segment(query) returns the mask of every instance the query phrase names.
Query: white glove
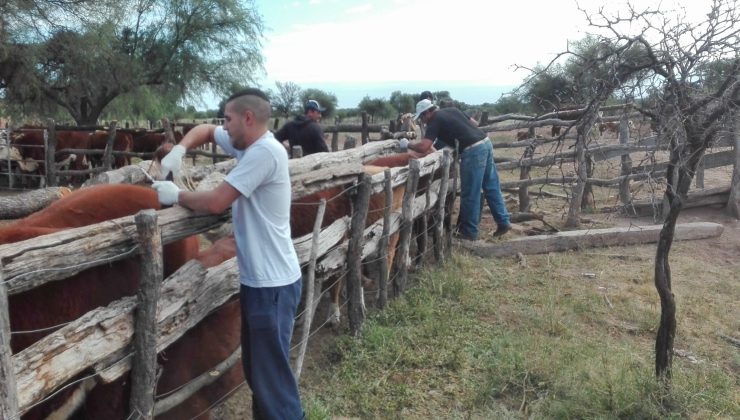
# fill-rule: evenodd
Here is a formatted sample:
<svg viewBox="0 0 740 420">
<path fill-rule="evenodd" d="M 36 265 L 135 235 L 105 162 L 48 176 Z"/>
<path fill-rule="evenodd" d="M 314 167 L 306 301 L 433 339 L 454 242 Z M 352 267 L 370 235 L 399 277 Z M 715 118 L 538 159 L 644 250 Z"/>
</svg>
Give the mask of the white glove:
<svg viewBox="0 0 740 420">
<path fill-rule="evenodd" d="M 401 138 L 399 141 L 399 147 L 402 151 L 406 151 L 408 149 L 409 141 L 407 138 Z"/>
<path fill-rule="evenodd" d="M 151 187 L 157 191 L 160 204 L 169 206 L 173 205 L 177 203 L 180 190 L 178 186 L 171 181 L 154 181 Z"/>
<path fill-rule="evenodd" d="M 180 144 L 174 146 L 170 152 L 161 160 L 161 175 L 162 179 L 166 179 L 167 175 L 171 172 L 175 178 L 179 177 L 180 172 L 182 165 L 182 159 L 186 152 L 186 148 Z"/>
</svg>

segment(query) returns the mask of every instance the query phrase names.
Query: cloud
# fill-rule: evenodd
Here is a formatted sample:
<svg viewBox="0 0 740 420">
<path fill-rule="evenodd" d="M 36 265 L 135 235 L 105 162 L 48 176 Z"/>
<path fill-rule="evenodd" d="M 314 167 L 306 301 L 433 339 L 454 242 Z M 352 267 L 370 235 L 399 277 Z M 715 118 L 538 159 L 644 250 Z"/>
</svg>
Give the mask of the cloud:
<svg viewBox="0 0 740 420">
<path fill-rule="evenodd" d="M 486 0 L 408 0 L 404 1 L 390 0 L 382 7 L 377 3 L 361 3 L 344 11 L 339 5 L 332 5 L 333 15 L 322 9 L 322 20 L 312 19 L 306 25 L 290 28 L 269 38 L 265 45 L 266 69 L 269 80 L 292 81 L 300 84 L 325 82 L 366 83 L 396 81 L 451 81 L 497 85 L 519 84 L 529 73 L 524 70 L 515 71 L 515 64 L 531 68 L 540 63 L 548 63 L 558 53 L 566 50 L 568 42 L 585 37 L 585 17 L 573 0 L 543 2 L 532 0 L 519 0 L 505 3 Z M 581 7 L 593 9 L 604 5 L 603 0 L 580 0 Z"/>
<path fill-rule="evenodd" d="M 368 12 L 373 9 L 373 5 L 369 3 L 364 3 L 366 4 L 361 4 L 350 8 L 346 10 L 346 14 L 360 14 Z"/>
</svg>

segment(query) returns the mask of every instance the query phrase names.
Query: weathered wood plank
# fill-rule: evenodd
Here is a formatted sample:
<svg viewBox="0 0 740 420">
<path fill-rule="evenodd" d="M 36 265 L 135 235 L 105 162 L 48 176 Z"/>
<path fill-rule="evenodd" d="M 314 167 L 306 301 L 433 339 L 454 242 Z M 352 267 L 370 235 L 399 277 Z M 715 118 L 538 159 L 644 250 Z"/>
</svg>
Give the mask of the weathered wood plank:
<svg viewBox="0 0 740 420">
<path fill-rule="evenodd" d="M 458 245 L 476 255 L 483 257 L 493 257 L 512 256 L 518 253 L 527 254 L 536 254 L 569 250 L 609 246 L 622 246 L 657 242 L 662 225 L 634 226 L 623 228 L 593 229 L 561 232 L 551 235 L 541 235 L 519 238 L 497 243 L 488 243 L 465 241 L 457 241 Z M 720 224 L 705 222 L 694 223 L 678 224 L 675 231 L 675 240 L 687 240 L 711 238 L 720 236 L 724 227 Z"/>
<path fill-rule="evenodd" d="M 16 219 L 24 217 L 46 207 L 58 199 L 71 192 L 70 188 L 64 187 L 48 187 L 30 191 L 15 195 L 0 197 L 0 219 Z"/>
<path fill-rule="evenodd" d="M 15 243 L 0 245 L 0 273 L 7 283 L 9 294 L 18 293 L 41 285 L 48 281 L 63 279 L 93 266 L 130 257 L 137 251 L 139 245 L 135 242 L 136 230 L 133 215 L 92 225 L 71 229 Z M 175 207 L 158 211 L 163 243 L 167 244 L 176 240 L 217 227 L 229 218 L 228 212 L 220 215 L 199 215 L 180 207 Z"/>
</svg>

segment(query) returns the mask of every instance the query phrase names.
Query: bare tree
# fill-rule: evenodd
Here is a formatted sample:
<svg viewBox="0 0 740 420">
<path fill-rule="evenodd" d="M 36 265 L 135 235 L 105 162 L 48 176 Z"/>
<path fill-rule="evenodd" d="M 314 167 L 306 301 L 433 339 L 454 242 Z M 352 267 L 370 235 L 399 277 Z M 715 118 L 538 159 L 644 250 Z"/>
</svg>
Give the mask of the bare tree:
<svg viewBox="0 0 740 420">
<path fill-rule="evenodd" d="M 717 139 L 734 131 L 740 100 L 740 14 L 737 0 L 712 0 L 705 16 L 692 22 L 683 11 L 637 10 L 629 3 L 626 10 L 611 11 L 601 8 L 595 12 L 581 9 L 595 34 L 588 35 L 588 43 L 560 54 L 546 66 L 533 70 L 532 81 L 551 69 L 556 70 L 556 61 L 567 56 L 566 73 L 570 77 L 573 97 L 585 104 L 577 122 L 576 160 L 577 184 L 574 189 L 566 225 L 576 226 L 586 175 L 583 158 L 588 144 L 588 134 L 603 103 L 616 95 L 636 99 L 638 110 L 651 119 L 661 143 L 669 146 L 670 156 L 664 199 L 664 221 L 656 251 L 654 282 L 661 301 L 661 316 L 655 344 L 655 373 L 666 389 L 670 390 L 673 346 L 676 332 L 676 305 L 671 285 L 672 281 L 669 258 L 677 221 L 698 164 L 705 152 Z"/>
<path fill-rule="evenodd" d="M 293 82 L 287 82 L 283 83 L 276 81 L 275 83 L 277 91 L 271 101 L 277 112 L 287 117 L 295 109 L 299 106 L 298 101 L 299 103 L 301 91 L 300 86 Z"/>
<path fill-rule="evenodd" d="M 631 8 L 627 17 L 610 17 L 601 12 L 589 18 L 590 24 L 605 31 L 606 35 L 617 42 L 634 43 L 644 52 L 650 72 L 642 75 L 632 86 L 651 86 L 653 94 L 648 105 L 642 109 L 654 122 L 660 141 L 670 146 L 670 158 L 667 176 L 667 187 L 664 194 L 665 216 L 656 252 L 654 280 L 661 302 L 661 316 L 655 344 L 656 357 L 655 368 L 656 376 L 670 389 L 673 347 L 676 331 L 676 305 L 671 285 L 672 281 L 669 258 L 677 221 L 698 164 L 708 147 L 733 124 L 732 116 L 740 104 L 740 17 L 737 0 L 713 0 L 702 20 L 692 23 L 683 12 L 671 16 L 655 12 L 638 12 Z M 707 69 L 719 62 L 724 64 L 722 74 L 709 74 Z M 626 20 L 634 27 L 639 24 L 639 33 L 635 35 L 627 34 Z"/>
</svg>

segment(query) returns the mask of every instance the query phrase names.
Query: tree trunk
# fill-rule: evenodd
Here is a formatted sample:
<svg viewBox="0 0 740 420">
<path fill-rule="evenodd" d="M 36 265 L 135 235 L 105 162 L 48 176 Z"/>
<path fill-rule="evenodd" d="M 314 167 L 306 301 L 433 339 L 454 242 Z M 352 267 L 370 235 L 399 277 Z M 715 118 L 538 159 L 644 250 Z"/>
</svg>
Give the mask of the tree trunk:
<svg viewBox="0 0 740 420">
<path fill-rule="evenodd" d="M 671 271 L 668 259 L 674 236 L 677 220 L 682 207 L 683 201 L 686 197 L 697 166 L 705 151 L 703 146 L 695 146 L 688 142 L 682 148 L 680 152 L 671 153 L 671 160 L 667 173 L 667 183 L 668 187 L 665 194 L 665 202 L 668 207 L 663 209 L 666 214 L 656 251 L 655 268 L 655 286 L 660 297 L 661 305 L 661 312 L 660 323 L 656 336 L 655 352 L 656 350 L 655 369 L 656 375 L 667 390 L 671 387 L 671 376 L 673 346 L 676 330 L 676 305 L 671 283 Z M 672 178 L 677 175 L 678 181 Z M 674 148 L 679 146 L 673 143 Z"/>
<path fill-rule="evenodd" d="M 570 205 L 566 221 L 565 226 L 569 228 L 578 227 L 580 224 L 580 218 L 579 216 L 585 188 L 587 176 L 587 165 L 585 153 L 585 147 L 586 135 L 579 132 L 576 142 L 576 154 L 575 159 L 576 175 L 577 179 L 576 184 L 573 188 Z"/>
<path fill-rule="evenodd" d="M 734 146 L 735 160 L 734 164 L 729 197 L 727 204 L 727 209 L 729 214 L 737 219 L 740 219 L 740 111 L 738 111 L 734 118 L 734 122 L 732 125 L 732 135 L 734 142 Z"/>
</svg>

